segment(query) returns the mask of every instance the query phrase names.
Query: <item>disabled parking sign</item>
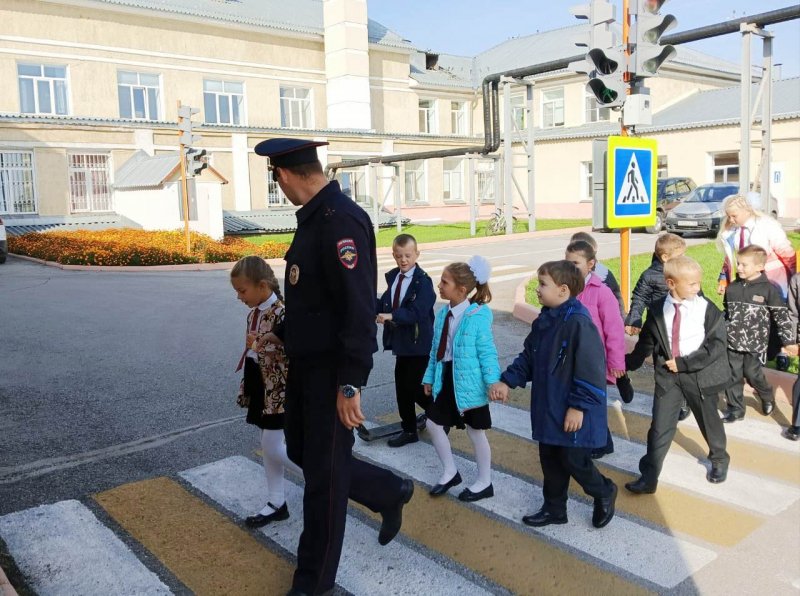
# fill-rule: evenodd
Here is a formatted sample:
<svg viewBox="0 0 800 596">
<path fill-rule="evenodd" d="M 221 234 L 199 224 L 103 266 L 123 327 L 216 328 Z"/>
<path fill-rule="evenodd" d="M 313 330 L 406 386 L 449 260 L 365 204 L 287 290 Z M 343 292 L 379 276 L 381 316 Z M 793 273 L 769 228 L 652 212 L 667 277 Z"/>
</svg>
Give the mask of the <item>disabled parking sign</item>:
<svg viewBox="0 0 800 596">
<path fill-rule="evenodd" d="M 630 228 L 651 226 L 655 224 L 656 218 L 657 142 L 653 139 L 617 136 L 610 136 L 607 141 L 606 216 L 607 226 L 611 228 Z"/>
</svg>

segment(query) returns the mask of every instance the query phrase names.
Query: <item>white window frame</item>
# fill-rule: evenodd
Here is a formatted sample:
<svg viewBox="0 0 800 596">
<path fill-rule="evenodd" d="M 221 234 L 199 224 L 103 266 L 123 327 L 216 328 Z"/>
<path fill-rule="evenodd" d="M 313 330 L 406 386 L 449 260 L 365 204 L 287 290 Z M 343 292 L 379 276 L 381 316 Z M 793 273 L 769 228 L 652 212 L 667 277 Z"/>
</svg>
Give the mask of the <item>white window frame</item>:
<svg viewBox="0 0 800 596">
<path fill-rule="evenodd" d="M 565 123 L 565 87 L 548 88 L 541 91 L 541 128 L 548 128 L 563 127 Z M 558 98 L 552 99 L 548 99 L 548 94 L 559 92 L 561 93 L 560 101 Z M 560 103 L 561 118 L 558 122 L 556 117 L 559 101 Z M 552 117 L 552 124 L 546 124 L 546 119 L 549 113 Z"/>
<path fill-rule="evenodd" d="M 476 178 L 475 182 L 476 200 L 481 204 L 495 204 L 495 162 L 492 160 L 479 160 L 476 164 Z"/>
<path fill-rule="evenodd" d="M 165 113 L 163 108 L 162 77 L 160 73 L 144 72 L 119 69 L 117 72 L 118 103 L 120 118 L 138 121 L 159 121 L 161 115 Z M 140 89 L 144 97 L 144 102 L 143 106 L 145 111 L 143 117 L 136 117 L 135 98 L 135 91 Z M 127 93 L 130 103 L 130 109 L 131 111 L 129 116 L 123 115 L 123 108 L 122 99 L 124 93 Z M 120 75 L 124 73 L 127 74 L 136 75 L 137 83 L 124 83 L 120 82 Z M 141 75 L 157 77 L 158 82 L 156 86 L 141 83 Z M 151 114 L 151 103 L 150 96 L 153 91 L 156 95 L 154 103 L 157 114 Z"/>
<path fill-rule="evenodd" d="M 17 62 L 17 77 L 20 109 L 20 113 L 25 113 L 47 115 L 67 115 L 71 114 L 70 105 L 69 82 L 69 70 L 68 65 L 26 62 Z M 26 110 L 23 100 L 22 81 L 32 80 L 33 102 L 33 110 Z M 41 109 L 40 91 L 43 84 L 49 88 L 51 108 L 48 112 Z M 58 111 L 56 97 L 56 84 L 60 80 L 63 85 L 63 111 Z M 49 76 L 44 73 L 46 68 L 62 68 L 64 72 L 64 77 Z M 20 67 L 33 67 L 39 69 L 40 75 L 20 74 Z"/>
<path fill-rule="evenodd" d="M 451 134 L 462 136 L 466 136 L 470 134 L 469 118 L 466 101 L 460 101 L 454 100 L 450 102 L 451 108 Z M 454 106 L 458 106 L 455 110 Z"/>
<path fill-rule="evenodd" d="M 519 94 L 512 94 L 511 99 L 512 119 L 519 131 L 527 130 L 527 120 L 526 95 L 517 93 Z"/>
<path fill-rule="evenodd" d="M 36 176 L 34 152 L 23 150 L 0 150 L 0 214 L 6 215 L 21 214 L 38 214 L 38 205 L 36 183 Z M 12 190 L 21 186 L 27 188 L 30 195 L 30 200 L 19 201 L 14 198 Z M 11 155 L 27 156 L 28 164 L 24 165 L 21 158 L 14 160 Z M 20 210 L 19 206 L 31 203 L 31 210 Z M 13 165 L 7 165 L 9 161 Z"/>
<path fill-rule="evenodd" d="M 428 204 L 427 191 L 428 193 L 427 184 L 428 176 L 426 160 L 415 160 L 405 162 L 404 171 L 404 192 L 405 202 L 407 206 L 424 205 Z M 419 186 L 421 190 L 419 197 L 411 197 L 409 191 L 409 176 L 413 176 L 419 180 Z M 409 169 L 409 164 L 420 164 L 421 168 Z"/>
<path fill-rule="evenodd" d="M 204 122 L 207 124 L 218 125 L 245 126 L 247 122 L 246 111 L 246 90 L 244 81 L 227 81 L 219 79 L 203 79 L 203 85 L 204 107 Z M 209 97 L 213 97 L 216 119 L 211 121 L 209 112 L 206 108 Z M 228 115 L 231 117 L 226 123 L 220 120 L 221 107 L 223 103 L 227 104 Z M 207 91 L 206 86 L 212 83 L 222 85 L 222 91 Z M 238 108 L 239 122 L 235 121 L 234 114 L 235 114 L 234 105 L 238 101 Z M 236 92 L 233 86 L 241 86 L 241 92 Z"/>
<path fill-rule="evenodd" d="M 68 160 L 68 179 L 70 191 L 70 213 L 91 213 L 114 212 L 114 206 L 113 201 L 111 155 L 107 153 L 97 152 L 69 152 L 67 156 Z M 85 188 L 82 199 L 76 193 L 81 185 Z M 104 194 L 98 187 L 103 186 L 107 189 Z M 81 158 L 82 163 L 78 163 L 76 158 Z M 104 182 L 96 179 L 97 178 L 104 178 Z"/>
<path fill-rule="evenodd" d="M 604 122 L 610 122 L 612 109 L 608 107 L 600 107 L 597 103 L 595 96 L 592 94 L 587 93 L 584 100 L 585 110 L 585 123 Z"/>
<path fill-rule="evenodd" d="M 280 85 L 279 92 L 279 100 L 281 128 L 310 129 L 314 128 L 313 91 L 310 87 L 302 87 L 287 85 Z M 292 107 L 296 104 L 299 106 L 297 114 L 300 122 L 294 122 L 295 111 Z M 296 97 L 299 90 L 307 93 L 306 97 Z"/>
<path fill-rule="evenodd" d="M 583 201 L 593 201 L 593 161 L 585 161 L 581 163 L 581 177 Z"/>
<path fill-rule="evenodd" d="M 720 152 L 712 154 L 712 181 L 715 182 L 737 184 L 740 182 L 740 169 L 739 156 L 737 152 Z M 725 156 L 726 157 L 733 156 L 735 155 L 737 160 L 735 164 L 731 163 L 722 165 L 717 165 L 717 158 Z M 736 169 L 736 180 L 730 180 L 729 177 L 732 169 Z M 722 175 L 721 180 L 717 180 L 717 174 L 719 171 Z"/>
<path fill-rule="evenodd" d="M 465 203 L 464 192 L 464 160 L 455 158 L 443 158 L 443 171 L 442 192 L 443 200 L 447 203 Z M 447 169 L 448 161 L 453 162 L 457 162 L 456 168 Z M 453 189 L 454 185 L 457 189 L 456 196 L 453 196 Z M 452 196 L 446 196 L 448 192 Z"/>
<path fill-rule="evenodd" d="M 438 134 L 437 103 L 435 99 L 424 98 L 418 100 L 418 109 L 420 134 Z M 428 104 L 425 106 L 422 104 Z"/>
<path fill-rule="evenodd" d="M 265 207 L 268 209 L 285 207 L 290 205 L 290 202 L 280 187 L 279 183 L 273 180 L 270 168 L 270 161 L 267 157 L 265 168 L 266 172 L 267 190 L 265 201 Z"/>
</svg>

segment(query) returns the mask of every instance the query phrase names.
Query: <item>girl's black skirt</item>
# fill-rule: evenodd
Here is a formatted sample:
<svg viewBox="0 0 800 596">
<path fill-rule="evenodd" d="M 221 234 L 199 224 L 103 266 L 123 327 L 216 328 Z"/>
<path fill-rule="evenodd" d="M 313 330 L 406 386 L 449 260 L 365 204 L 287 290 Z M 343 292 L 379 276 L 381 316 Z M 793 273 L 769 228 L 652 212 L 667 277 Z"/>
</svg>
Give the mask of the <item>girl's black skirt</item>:
<svg viewBox="0 0 800 596">
<path fill-rule="evenodd" d="M 440 426 L 465 428 L 465 424 L 476 430 L 486 430 L 491 428 L 491 417 L 488 404 L 465 411 L 462 417 L 456 403 L 454 391 L 452 361 L 443 362 L 443 378 L 441 391 L 429 407 L 426 413 L 429 419 Z"/>
</svg>

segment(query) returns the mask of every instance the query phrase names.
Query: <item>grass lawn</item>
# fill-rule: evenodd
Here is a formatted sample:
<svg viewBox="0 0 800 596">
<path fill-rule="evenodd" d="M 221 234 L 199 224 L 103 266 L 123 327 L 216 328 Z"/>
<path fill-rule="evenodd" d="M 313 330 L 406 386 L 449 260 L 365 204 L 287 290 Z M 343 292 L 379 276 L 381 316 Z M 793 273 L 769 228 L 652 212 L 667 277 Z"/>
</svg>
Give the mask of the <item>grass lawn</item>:
<svg viewBox="0 0 800 596">
<path fill-rule="evenodd" d="M 686 254 L 698 261 L 703 270 L 702 289 L 706 297 L 722 309 L 722 296 L 717 294 L 717 281 L 723 258 L 717 247 L 716 242 L 712 240 L 704 244 L 689 247 Z M 631 258 L 631 292 L 640 275 L 650 264 L 652 260 L 652 253 L 636 255 Z M 535 291 L 538 284 L 537 280 L 533 278 L 526 288 L 526 301 L 535 306 L 540 307 Z M 602 261 L 620 281 L 620 258 L 602 259 Z M 800 250 L 800 233 L 796 232 L 786 234 L 796 250 Z M 793 358 L 790 367 L 790 372 L 797 372 L 797 358 Z"/>
<path fill-rule="evenodd" d="M 402 232 L 413 235 L 419 243 L 435 242 L 448 240 L 465 239 L 470 237 L 470 222 L 455 222 L 450 223 L 431 225 L 410 224 L 402 227 Z M 537 219 L 537 230 L 541 231 L 577 227 L 591 226 L 591 219 Z M 294 234 L 289 232 L 284 234 L 271 234 L 248 236 L 243 236 L 244 239 L 257 244 L 261 244 L 265 242 L 291 242 Z M 390 247 L 393 239 L 397 234 L 396 227 L 380 229 L 377 236 L 377 247 Z M 515 233 L 528 232 L 527 221 L 516 221 L 514 227 Z M 487 224 L 487 220 L 477 221 L 477 236 L 483 236 Z"/>
</svg>

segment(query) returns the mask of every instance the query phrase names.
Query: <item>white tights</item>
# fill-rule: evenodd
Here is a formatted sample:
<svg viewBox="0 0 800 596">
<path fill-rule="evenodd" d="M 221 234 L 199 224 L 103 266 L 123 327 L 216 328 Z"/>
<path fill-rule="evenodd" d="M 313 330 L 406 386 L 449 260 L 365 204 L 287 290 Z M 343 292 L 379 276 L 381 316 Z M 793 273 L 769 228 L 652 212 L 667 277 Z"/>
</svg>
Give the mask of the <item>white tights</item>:
<svg viewBox="0 0 800 596">
<path fill-rule="evenodd" d="M 491 450 L 484 430 L 480 430 L 467 426 L 467 433 L 474 447 L 478 471 L 475 483 L 468 488 L 473 492 L 478 492 L 491 485 Z M 442 475 L 437 484 L 445 484 L 455 476 L 457 470 L 453 456 L 451 446 L 443 427 L 427 419 L 426 428 L 431 439 L 436 452 L 442 462 L 443 468 Z"/>
<path fill-rule="evenodd" d="M 279 508 L 285 503 L 284 470 L 288 469 L 301 476 L 301 470 L 288 458 L 284 438 L 284 430 L 271 430 L 263 429 L 261 436 L 261 442 L 263 465 L 266 477 L 268 489 L 268 502 Z M 261 513 L 268 514 L 272 512 L 272 508 L 267 505 Z"/>
</svg>

